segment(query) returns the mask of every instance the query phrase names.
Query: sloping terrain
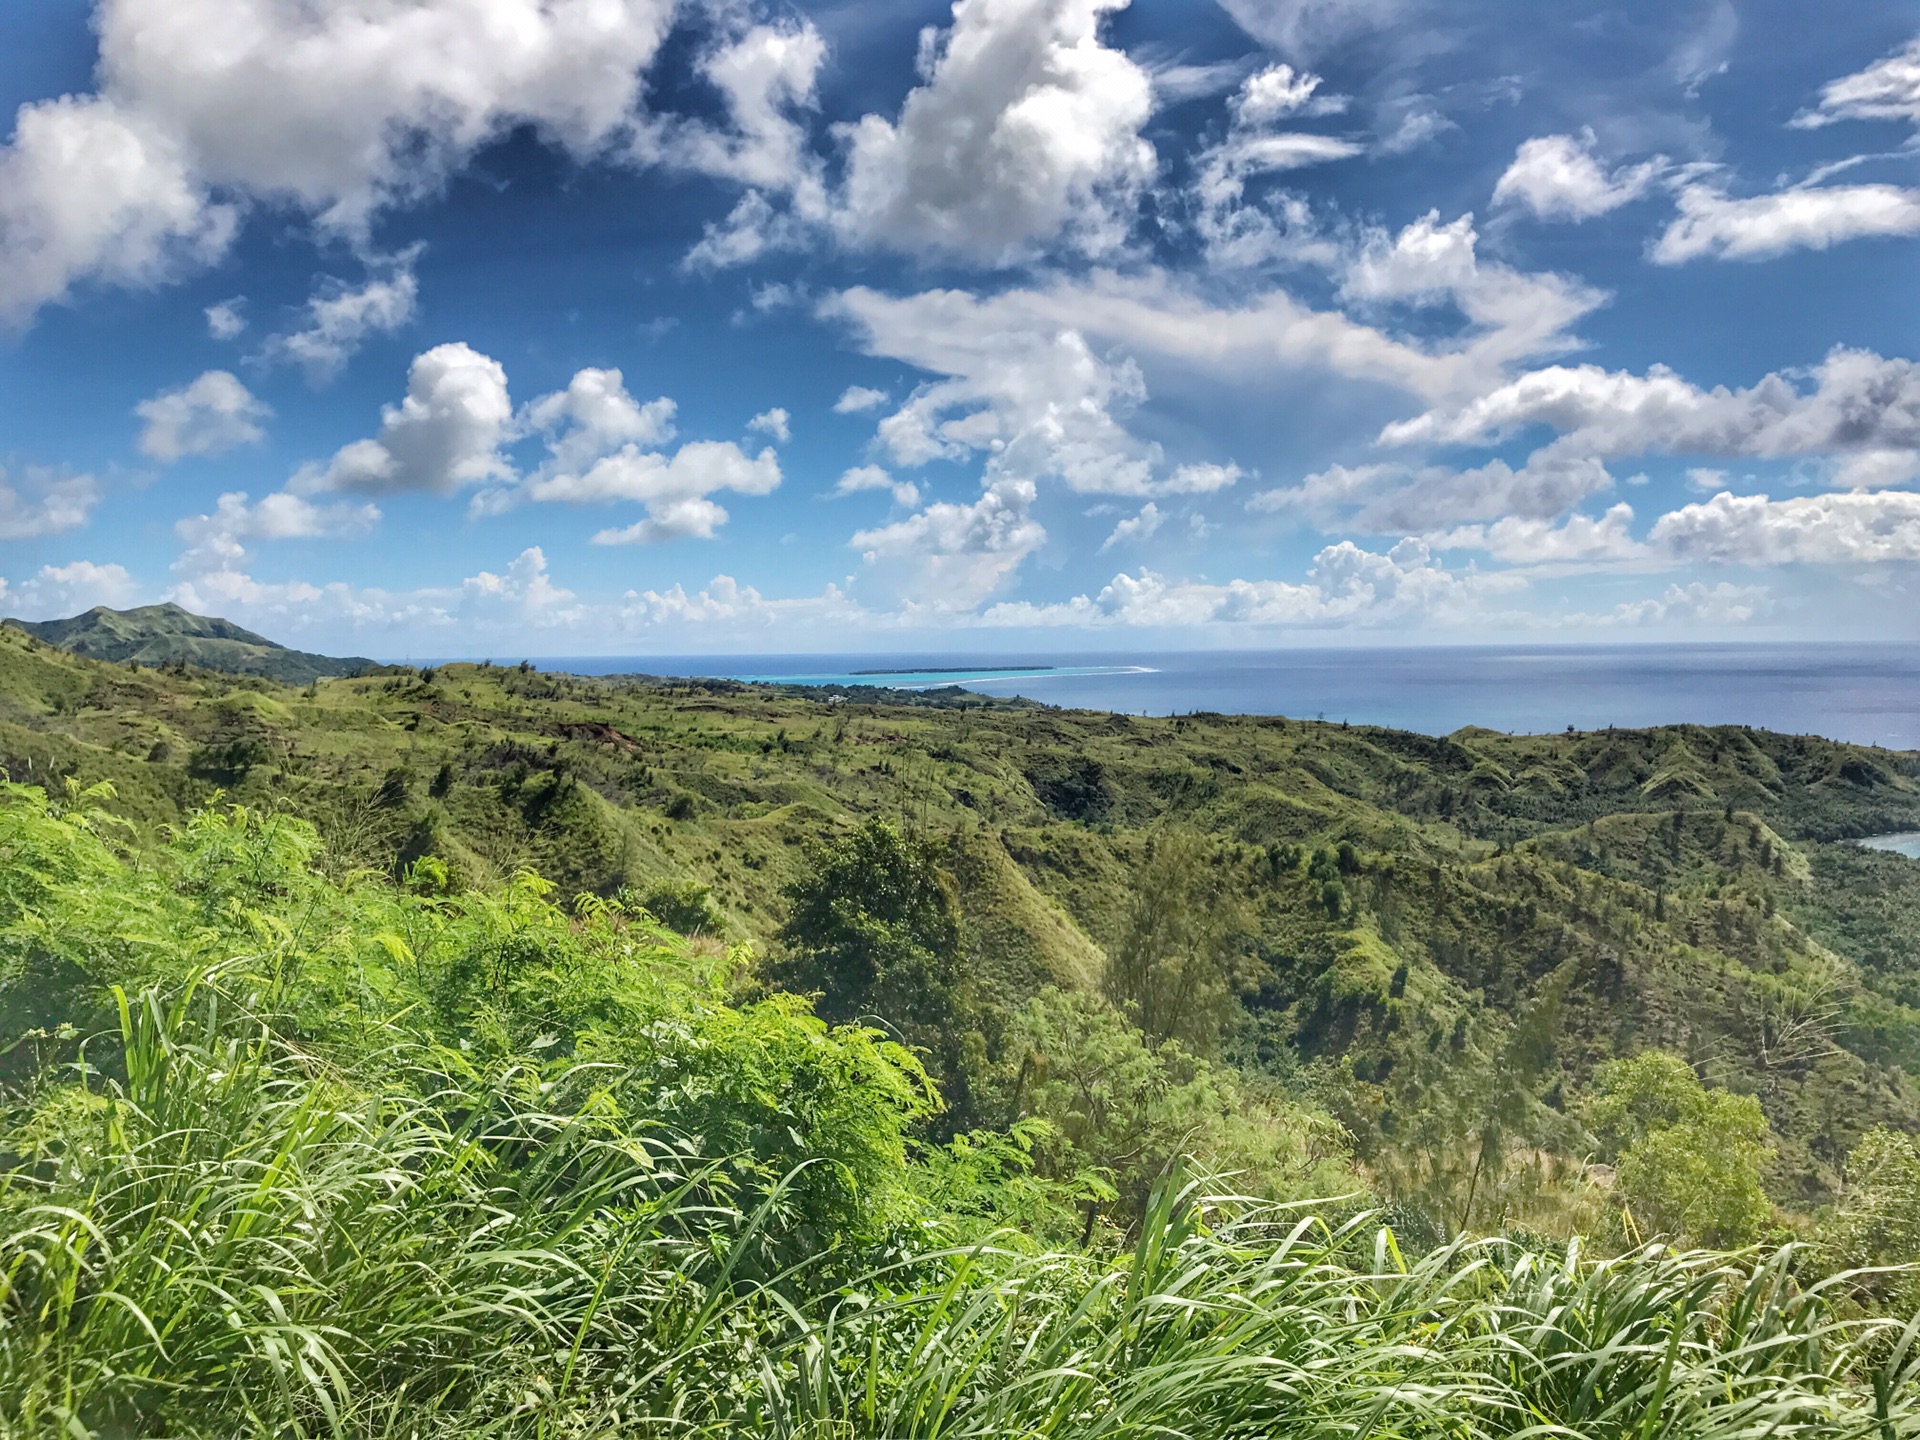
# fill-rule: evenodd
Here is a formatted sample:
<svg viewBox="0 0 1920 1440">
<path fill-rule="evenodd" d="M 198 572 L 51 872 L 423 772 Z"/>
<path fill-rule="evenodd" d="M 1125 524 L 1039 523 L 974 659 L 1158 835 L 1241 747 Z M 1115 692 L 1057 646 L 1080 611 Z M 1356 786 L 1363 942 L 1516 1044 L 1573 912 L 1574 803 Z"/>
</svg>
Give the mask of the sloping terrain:
<svg viewBox="0 0 1920 1440">
<path fill-rule="evenodd" d="M 37 622 L 8 619 L 3 622 L 73 654 L 98 660 L 154 666 L 184 663 L 215 671 L 260 676 L 296 686 L 317 678 L 351 675 L 374 667 L 374 662 L 361 657 L 336 658 L 290 649 L 223 619 L 199 616 L 171 603 L 118 611 L 101 606 L 67 619 Z"/>
<path fill-rule="evenodd" d="M 1845 1154 L 1873 1124 L 1920 1128 L 1920 998 L 1909 923 L 1920 911 L 1920 864 L 1842 844 L 1848 837 L 1920 826 L 1920 757 L 1806 737 L 1697 725 L 1521 738 L 1474 730 L 1444 737 L 1271 718 L 1211 716 L 1153 719 L 875 690 L 835 695 L 713 682 L 589 679 L 471 664 L 389 672 L 293 688 L 197 671 L 165 674 L 100 664 L 0 631 L 0 754 L 15 780 L 112 779 L 120 809 L 142 827 L 170 824 L 213 795 L 313 818 L 333 867 L 393 871 L 432 855 L 461 883 L 490 884 L 532 868 L 572 894 L 690 881 L 710 886 L 730 937 L 770 950 L 787 909 L 782 895 L 823 838 L 873 815 L 936 840 L 958 887 L 988 1056 L 1000 1015 L 1043 986 L 1097 987 L 1161 836 L 1194 833 L 1237 918 L 1240 1002 L 1226 1053 L 1277 1083 L 1309 1086 L 1341 1115 L 1364 1159 L 1405 1143 L 1443 1076 L 1499 1091 L 1517 1027 L 1541 1027 L 1546 1048 L 1527 1082 L 1541 1147 L 1601 1061 L 1656 1046 L 1684 1056 L 1712 1083 L 1759 1097 L 1780 1142 L 1769 1185 L 1783 1203 L 1810 1208 L 1834 1194 Z"/>
</svg>

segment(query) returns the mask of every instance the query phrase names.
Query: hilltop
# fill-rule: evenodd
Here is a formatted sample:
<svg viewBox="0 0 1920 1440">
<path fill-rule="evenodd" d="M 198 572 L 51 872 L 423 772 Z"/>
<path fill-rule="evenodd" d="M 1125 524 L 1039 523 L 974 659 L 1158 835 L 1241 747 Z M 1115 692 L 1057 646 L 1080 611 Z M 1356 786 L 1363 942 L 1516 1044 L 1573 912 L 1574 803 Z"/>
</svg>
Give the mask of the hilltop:
<svg viewBox="0 0 1920 1440">
<path fill-rule="evenodd" d="M 97 607 L 70 618 L 39 622 L 10 619 L 0 621 L 70 653 L 96 660 L 150 666 L 186 664 L 224 673 L 254 675 L 297 686 L 313 679 L 351 675 L 374 667 L 374 662 L 363 657 L 338 658 L 290 649 L 224 619 L 196 615 L 171 602 L 125 610 Z"/>
<path fill-rule="evenodd" d="M 966 1063 L 997 1085 L 1010 1016 L 1049 987 L 1091 996 L 1112 990 L 1115 955 L 1188 943 L 1178 935 L 1141 938 L 1143 894 L 1208 908 L 1227 986 L 1187 1044 L 1261 1083 L 1312 1094 L 1335 1113 L 1376 1176 L 1435 1148 L 1423 1135 L 1481 1133 L 1474 1106 L 1503 1114 L 1516 1154 L 1583 1155 L 1571 1115 L 1606 1060 L 1656 1047 L 1684 1056 L 1711 1084 L 1759 1098 L 1779 1143 L 1768 1183 L 1781 1204 L 1808 1211 L 1838 1194 L 1846 1154 L 1875 1123 L 1920 1130 L 1920 968 L 1909 941 L 1920 915 L 1920 864 L 1842 843 L 1853 836 L 1920 827 L 1920 756 L 1800 736 L 1690 725 L 1532 737 L 1471 730 L 1444 737 L 1269 717 L 1145 718 L 862 688 L 837 697 L 732 682 L 578 677 L 468 663 L 283 687 L 262 679 L 107 667 L 0 630 L 0 754 L 16 781 L 112 780 L 118 809 L 148 834 L 221 795 L 260 811 L 287 810 L 317 823 L 333 874 L 437 863 L 454 888 L 497 885 L 528 869 L 572 893 L 647 899 L 715 938 L 777 955 L 791 887 L 825 842 L 877 817 L 935 846 L 962 920 Z M 1531 1026 L 1543 1036 L 1519 1070 L 1512 1051 Z"/>
</svg>

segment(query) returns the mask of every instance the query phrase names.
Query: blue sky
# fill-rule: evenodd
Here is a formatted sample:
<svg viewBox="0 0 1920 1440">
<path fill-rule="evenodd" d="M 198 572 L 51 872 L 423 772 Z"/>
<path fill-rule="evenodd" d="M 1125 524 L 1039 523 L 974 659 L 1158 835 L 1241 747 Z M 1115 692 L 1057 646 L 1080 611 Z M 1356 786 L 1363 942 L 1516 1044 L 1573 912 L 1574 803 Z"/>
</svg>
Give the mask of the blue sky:
<svg viewBox="0 0 1920 1440">
<path fill-rule="evenodd" d="M 1920 22 L 1907 0 L 1829 6 L 1713 0 L 1603 5 L 1366 0 L 858 0 L 781 6 L 734 0 L 42 0 L 0 8 L 0 101 L 13 114 L 0 179 L 0 611 L 35 617 L 171 598 L 305 646 L 381 655 L 1088 649 L 1324 643 L 1920 637 Z"/>
</svg>

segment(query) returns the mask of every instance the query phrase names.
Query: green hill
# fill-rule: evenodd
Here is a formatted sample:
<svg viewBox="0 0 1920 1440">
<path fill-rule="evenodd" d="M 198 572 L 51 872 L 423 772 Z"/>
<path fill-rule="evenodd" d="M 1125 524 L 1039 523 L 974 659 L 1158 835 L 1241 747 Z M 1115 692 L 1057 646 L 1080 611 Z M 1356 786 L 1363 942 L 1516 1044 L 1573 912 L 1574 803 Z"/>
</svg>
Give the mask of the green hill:
<svg viewBox="0 0 1920 1440">
<path fill-rule="evenodd" d="M 374 662 L 362 657 L 336 658 L 290 649 L 223 619 L 199 616 L 169 603 L 119 611 L 100 606 L 66 619 L 38 622 L 8 619 L 1 622 L 69 652 L 94 660 L 155 666 L 182 663 L 220 672 L 261 676 L 287 684 L 304 684 L 314 679 L 347 676 L 373 667 Z"/>
<path fill-rule="evenodd" d="M 1920 864 L 1852 847 L 1849 837 L 1920 827 L 1920 755 L 1721 725 L 1512 737 L 1474 728 L 1445 737 L 1270 717 L 1145 718 L 862 687 L 837 694 L 729 682 L 579 677 L 487 665 L 399 668 L 290 689 L 260 678 L 102 666 L 0 629 L 0 759 L 17 782 L 113 781 L 116 810 L 153 838 L 215 798 L 317 825 L 327 874 L 391 874 L 431 858 L 455 891 L 499 886 L 530 870 L 572 895 L 646 897 L 706 886 L 718 916 L 703 940 L 779 955 L 792 885 L 816 870 L 818 846 L 878 819 L 934 848 L 962 921 L 958 974 L 967 1097 L 955 1123 L 1000 1123 L 1050 1078 L 1030 1064 L 1049 989 L 1146 1015 L 1126 989 L 1128 967 L 1172 967 L 1175 1015 L 1157 1032 L 1252 1088 L 1312 1098 L 1342 1125 L 1368 1183 L 1445 1227 L 1579 1224 L 1581 1162 L 1595 1153 L 1580 1120 L 1606 1063 L 1654 1049 L 1682 1057 L 1710 1087 L 1756 1099 L 1772 1132 L 1766 1185 L 1784 1216 L 1808 1217 L 1844 1192 L 1848 1154 L 1875 1125 L 1920 1132 Z M 742 959 L 741 984 L 767 984 L 759 960 Z"/>
</svg>

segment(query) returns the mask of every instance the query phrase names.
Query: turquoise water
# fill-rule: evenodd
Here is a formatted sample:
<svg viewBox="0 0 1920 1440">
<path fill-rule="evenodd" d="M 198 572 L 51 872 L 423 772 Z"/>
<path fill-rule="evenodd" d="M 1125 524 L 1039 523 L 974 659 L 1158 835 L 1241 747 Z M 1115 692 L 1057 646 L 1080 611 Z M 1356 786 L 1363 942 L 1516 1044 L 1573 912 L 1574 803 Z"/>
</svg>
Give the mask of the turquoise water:
<svg viewBox="0 0 1920 1440">
<path fill-rule="evenodd" d="M 1522 733 L 1679 723 L 1730 724 L 1920 750 L 1920 646 L 1909 644 L 1724 644 L 1584 647 L 1515 646 L 1040 654 L 970 653 L 564 657 L 536 661 L 542 669 L 589 674 L 636 673 L 819 685 L 876 685 L 921 689 L 953 684 L 993 695 L 1018 695 L 1061 707 L 1165 716 L 1201 711 L 1317 718 L 1443 734 L 1471 725 Z"/>
<path fill-rule="evenodd" d="M 1920 832 L 1905 832 L 1861 839 L 1857 843 L 1866 848 L 1892 852 L 1911 858 L 1920 859 Z"/>
<path fill-rule="evenodd" d="M 761 673 L 724 672 L 724 678 L 753 683 L 798 684 L 818 686 L 875 686 L 912 690 L 924 690 L 956 686 L 991 693 L 1023 694 L 1037 685 L 1066 680 L 1153 674 L 1152 668 L 1138 665 L 1038 665 L 965 667 L 946 669 L 928 667 L 883 666 L 877 663 L 871 668 L 798 673 L 787 670 L 773 670 Z"/>
</svg>

